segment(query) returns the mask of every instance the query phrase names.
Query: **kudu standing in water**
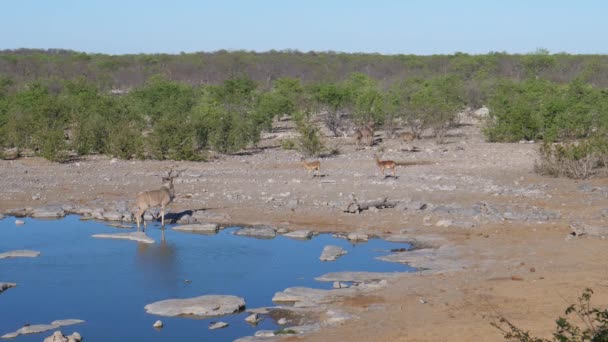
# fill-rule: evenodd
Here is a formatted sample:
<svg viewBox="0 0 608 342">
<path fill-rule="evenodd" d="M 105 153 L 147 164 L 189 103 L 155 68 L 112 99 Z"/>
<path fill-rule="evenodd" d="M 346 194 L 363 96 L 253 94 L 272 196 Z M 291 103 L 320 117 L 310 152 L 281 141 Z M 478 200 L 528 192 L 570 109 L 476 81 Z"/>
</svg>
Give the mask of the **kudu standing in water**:
<svg viewBox="0 0 608 342">
<path fill-rule="evenodd" d="M 137 195 L 136 202 L 137 213 L 136 215 L 137 229 L 139 232 L 141 219 L 143 222 L 145 232 L 146 223 L 143 217 L 144 213 L 149 209 L 155 207 L 161 207 L 161 221 L 163 229 L 164 227 L 164 216 L 166 207 L 175 199 L 175 192 L 173 184 L 173 180 L 179 176 L 184 170 L 179 171 L 173 176 L 173 168 L 171 168 L 167 177 L 162 178 L 163 185 L 160 189 L 142 192 Z"/>
</svg>

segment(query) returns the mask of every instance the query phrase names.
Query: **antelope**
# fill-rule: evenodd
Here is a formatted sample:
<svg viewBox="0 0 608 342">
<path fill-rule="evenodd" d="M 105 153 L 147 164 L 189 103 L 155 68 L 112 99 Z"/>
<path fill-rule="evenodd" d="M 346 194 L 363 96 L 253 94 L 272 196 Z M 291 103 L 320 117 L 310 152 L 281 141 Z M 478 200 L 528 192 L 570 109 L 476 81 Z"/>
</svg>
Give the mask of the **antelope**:
<svg viewBox="0 0 608 342">
<path fill-rule="evenodd" d="M 389 168 L 392 172 L 392 177 L 396 177 L 395 169 L 396 167 L 396 163 L 392 160 L 379 160 L 378 156 L 374 154 L 374 158 L 384 177 L 386 177 L 384 170 Z"/>
<path fill-rule="evenodd" d="M 300 160 L 302 164 L 307 171 L 307 173 L 310 177 L 312 171 L 316 171 L 317 176 L 320 176 L 320 161 L 316 160 L 318 161 L 306 162 L 303 156 Z M 313 179 L 314 177 L 315 176 L 313 172 Z"/>
<path fill-rule="evenodd" d="M 171 168 L 167 176 L 162 178 L 162 182 L 163 184 L 160 189 L 142 192 L 137 195 L 135 204 L 137 209 L 136 219 L 138 232 L 140 228 L 140 220 L 143 220 L 144 232 L 146 228 L 146 223 L 143 219 L 144 214 L 148 209 L 161 206 L 161 219 L 163 229 L 164 227 L 164 216 L 166 207 L 175 199 L 175 192 L 173 184 L 173 180 L 179 176 L 184 170 L 179 171 L 173 176 L 173 168 Z"/>
<path fill-rule="evenodd" d="M 373 145 L 374 129 L 374 124 L 372 120 L 365 125 L 361 127 L 355 129 L 354 136 L 356 143 L 357 147 L 357 149 L 362 140 L 365 144 L 366 144 L 370 146 Z"/>
<path fill-rule="evenodd" d="M 405 142 L 410 142 L 414 140 L 415 140 L 416 137 L 415 134 L 414 134 L 410 132 L 404 132 L 399 135 L 400 139 L 404 141 Z"/>
</svg>

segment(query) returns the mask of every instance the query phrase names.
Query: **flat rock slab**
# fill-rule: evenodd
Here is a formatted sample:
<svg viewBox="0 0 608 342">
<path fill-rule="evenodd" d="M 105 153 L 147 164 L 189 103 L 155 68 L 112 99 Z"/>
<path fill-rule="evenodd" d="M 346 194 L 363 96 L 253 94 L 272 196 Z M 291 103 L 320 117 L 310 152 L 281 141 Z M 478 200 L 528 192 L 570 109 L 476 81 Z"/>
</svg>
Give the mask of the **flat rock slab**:
<svg viewBox="0 0 608 342">
<path fill-rule="evenodd" d="M 278 303 L 284 302 L 293 303 L 295 307 L 317 307 L 318 305 L 332 302 L 340 298 L 360 294 L 365 288 L 352 287 L 341 289 L 317 289 L 305 287 L 290 287 L 281 292 L 276 292 L 271 301 Z"/>
<path fill-rule="evenodd" d="M 314 233 L 309 230 L 298 230 L 294 231 L 283 234 L 283 236 L 290 238 L 296 239 L 300 239 L 304 240 L 312 238 L 312 237 Z"/>
<path fill-rule="evenodd" d="M 314 278 L 318 281 L 329 282 L 351 282 L 360 283 L 374 281 L 387 280 L 392 278 L 396 278 L 402 276 L 405 272 L 336 272 L 332 273 L 328 273 L 321 276 Z"/>
<path fill-rule="evenodd" d="M 408 243 L 413 245 L 428 246 L 440 246 L 446 242 L 445 238 L 437 235 L 431 235 L 397 234 L 394 234 L 384 237 L 384 240 L 392 242 L 401 242 Z"/>
<path fill-rule="evenodd" d="M 18 285 L 15 283 L 6 283 L 0 282 L 0 293 L 1 293 L 6 290 L 13 287 L 15 287 Z"/>
<path fill-rule="evenodd" d="M 466 265 L 466 263 L 462 262 L 459 257 L 460 254 L 457 248 L 445 245 L 436 249 L 428 248 L 395 253 L 385 256 L 377 257 L 376 259 L 384 261 L 401 263 L 424 270 L 428 270 L 433 273 L 445 273 L 443 272 L 462 270 Z"/>
<path fill-rule="evenodd" d="M 341 256 L 348 253 L 347 252 L 347 251 L 342 248 L 338 246 L 332 245 L 327 245 L 329 246 L 325 246 L 320 257 L 318 258 L 322 261 L 334 261 Z"/>
<path fill-rule="evenodd" d="M 198 224 L 194 224 L 182 225 L 171 228 L 176 231 L 187 232 L 206 234 L 214 234 L 218 233 L 219 229 L 219 225 L 214 223 L 202 223 Z"/>
<path fill-rule="evenodd" d="M 235 235 L 246 236 L 261 238 L 273 238 L 276 236 L 276 232 L 273 228 L 267 227 L 250 227 L 246 228 L 242 228 L 238 230 L 234 233 Z"/>
<path fill-rule="evenodd" d="M 122 233 L 100 234 L 96 234 L 92 236 L 96 238 L 118 239 L 122 239 L 131 240 L 139 242 L 152 244 L 156 241 L 149 237 L 143 232 L 133 232 L 129 233 Z"/>
<path fill-rule="evenodd" d="M 36 218 L 61 218 L 65 216 L 66 214 L 65 210 L 60 206 L 46 206 L 48 207 L 44 207 L 33 209 L 30 216 Z"/>
<path fill-rule="evenodd" d="M 41 253 L 37 251 L 23 250 L 14 250 L 16 251 L 11 251 L 3 253 L 0 253 L 0 259 L 7 258 L 30 257 L 28 258 L 38 257 Z"/>
<path fill-rule="evenodd" d="M 49 324 L 40 324 L 25 326 L 14 332 L 6 334 L 0 337 L 4 339 L 8 339 L 16 337 L 20 335 L 40 333 L 45 331 L 52 330 L 59 328 L 59 327 L 73 325 L 86 322 L 84 320 L 74 319 L 68 319 L 64 320 L 58 320 L 54 321 Z"/>
<path fill-rule="evenodd" d="M 148 304 L 144 308 L 147 313 L 163 316 L 178 316 L 182 315 L 187 316 L 212 317 L 233 314 L 245 309 L 245 300 L 239 297 L 228 295 L 205 295 L 197 297 L 185 299 L 170 299 Z"/>
</svg>

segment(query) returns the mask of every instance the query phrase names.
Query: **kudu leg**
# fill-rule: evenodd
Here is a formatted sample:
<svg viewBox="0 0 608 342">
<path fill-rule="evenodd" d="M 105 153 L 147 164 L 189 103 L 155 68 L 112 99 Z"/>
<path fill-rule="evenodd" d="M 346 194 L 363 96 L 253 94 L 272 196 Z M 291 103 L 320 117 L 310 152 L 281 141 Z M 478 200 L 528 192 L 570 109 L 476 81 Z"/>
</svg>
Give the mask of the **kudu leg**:
<svg viewBox="0 0 608 342">
<path fill-rule="evenodd" d="M 161 208 L 161 225 L 163 230 L 165 227 L 164 218 L 165 212 L 165 208 L 163 205 Z"/>
</svg>

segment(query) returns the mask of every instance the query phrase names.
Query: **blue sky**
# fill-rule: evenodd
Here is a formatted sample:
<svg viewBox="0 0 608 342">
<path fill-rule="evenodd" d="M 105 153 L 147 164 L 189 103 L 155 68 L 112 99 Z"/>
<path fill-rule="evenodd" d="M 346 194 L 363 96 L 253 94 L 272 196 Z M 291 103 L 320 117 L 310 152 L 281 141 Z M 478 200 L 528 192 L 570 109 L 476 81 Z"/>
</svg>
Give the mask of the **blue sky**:
<svg viewBox="0 0 608 342">
<path fill-rule="evenodd" d="M 527 0 L 456 0 L 452 1 L 382 0 L 361 1 L 357 0 L 224 0 L 210 1 L 178 0 L 170 1 L 148 0 L 23 0 L 15 1 L 3 0 L 0 9 L 0 49 L 31 48 L 58 48 L 114 54 L 137 53 L 170 53 L 243 49 L 260 51 L 290 49 L 309 51 L 375 52 L 385 54 L 450 54 L 458 51 L 474 54 L 501 51 L 512 53 L 526 53 L 543 47 L 552 52 L 608 54 L 608 1 L 598 0 L 563 1 Z"/>
</svg>

